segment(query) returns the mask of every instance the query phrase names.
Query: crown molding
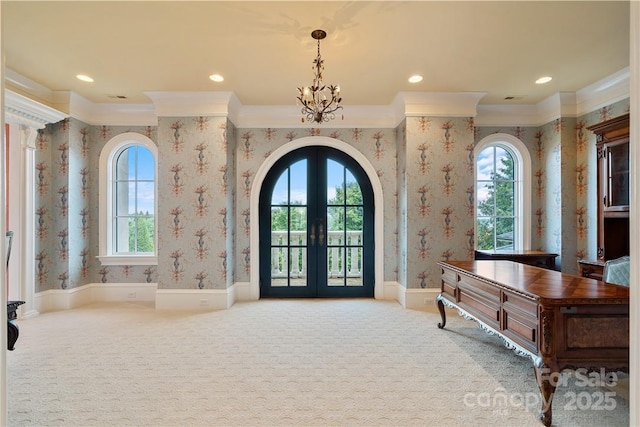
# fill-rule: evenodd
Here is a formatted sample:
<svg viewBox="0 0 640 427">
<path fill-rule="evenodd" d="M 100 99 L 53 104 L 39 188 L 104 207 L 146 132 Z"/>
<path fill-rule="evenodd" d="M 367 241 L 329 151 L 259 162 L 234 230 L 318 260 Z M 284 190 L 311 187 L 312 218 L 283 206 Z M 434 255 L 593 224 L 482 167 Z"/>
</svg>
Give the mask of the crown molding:
<svg viewBox="0 0 640 427">
<path fill-rule="evenodd" d="M 395 98 L 392 104 L 400 114 L 401 117 L 423 116 L 438 117 L 475 117 L 477 114 L 477 107 L 480 99 L 486 95 L 486 92 L 400 92 Z"/>
<path fill-rule="evenodd" d="M 576 106 L 577 116 L 581 116 L 630 97 L 630 68 L 627 67 L 576 92 Z"/>
<path fill-rule="evenodd" d="M 39 126 L 70 116 L 91 125 L 157 125 L 159 117 L 179 117 L 212 116 L 227 117 L 238 128 L 324 128 L 396 128 L 406 117 L 419 116 L 442 117 L 474 117 L 476 126 L 541 126 L 560 117 L 577 117 L 630 97 L 628 67 L 576 92 L 560 92 L 534 105 L 494 105 L 478 104 L 486 92 L 399 92 L 391 104 L 386 106 L 344 106 L 340 115 L 333 121 L 321 124 L 304 122 L 297 106 L 280 106 L 242 105 L 233 92 L 144 92 L 152 101 L 148 104 L 94 103 L 72 92 L 54 92 L 8 69 L 6 80 L 13 97 L 19 96 L 40 107 L 30 113 L 26 107 L 11 110 L 7 108 L 7 119 L 29 121 L 29 114 L 33 115 L 31 124 Z M 37 117 L 46 113 L 47 109 L 62 115 L 53 115 L 44 122 Z"/>
<path fill-rule="evenodd" d="M 228 117 L 230 112 L 230 106 L 232 106 L 231 111 L 238 107 L 238 102 L 234 92 L 224 91 L 190 92 L 191 91 L 179 92 L 172 92 L 150 91 L 143 93 L 151 99 L 155 108 L 155 112 L 158 117 L 184 117 L 207 116 L 223 116 Z"/>
<path fill-rule="evenodd" d="M 79 95 L 73 92 L 63 91 L 53 92 L 52 104 L 61 110 L 68 111 L 70 116 L 90 125 L 137 126 L 153 126 L 157 125 L 157 118 L 152 104 L 129 104 L 107 103 L 94 103 Z"/>
<path fill-rule="evenodd" d="M 302 121 L 302 115 L 299 107 L 293 106 L 241 106 L 236 115 L 229 117 L 235 126 L 241 128 L 326 128 L 395 128 L 400 122 L 390 106 L 344 106 L 334 120 L 324 123 Z"/>
<path fill-rule="evenodd" d="M 561 117 L 579 117 L 603 107 L 630 97 L 629 78 L 629 69 L 628 67 L 576 92 L 559 92 L 534 105 L 479 105 L 475 125 L 480 126 L 541 126 Z"/>
<path fill-rule="evenodd" d="M 47 123 L 55 123 L 67 117 L 66 114 L 27 97 L 19 94 L 8 89 L 5 89 L 4 101 L 5 113 L 5 122 L 10 123 L 19 124 L 38 129 L 44 128 Z"/>
</svg>

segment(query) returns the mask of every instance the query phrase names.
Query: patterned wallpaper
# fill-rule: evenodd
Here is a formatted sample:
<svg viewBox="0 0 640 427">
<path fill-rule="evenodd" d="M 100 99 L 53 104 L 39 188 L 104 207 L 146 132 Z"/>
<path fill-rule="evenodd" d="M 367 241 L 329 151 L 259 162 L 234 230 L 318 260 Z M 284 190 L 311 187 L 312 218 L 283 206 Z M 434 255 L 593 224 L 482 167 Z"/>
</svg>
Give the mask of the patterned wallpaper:
<svg viewBox="0 0 640 427">
<path fill-rule="evenodd" d="M 381 181 L 384 200 L 384 281 L 397 281 L 407 288 L 438 287 L 439 278 L 438 260 L 473 258 L 474 145 L 487 135 L 502 131 L 521 139 L 530 151 L 532 162 L 532 247 L 561 253 L 563 271 L 576 273 L 578 257 L 595 257 L 595 138 L 585 127 L 629 111 L 628 99 L 574 119 L 565 117 L 538 127 L 475 127 L 472 118 L 408 117 L 396 129 L 327 129 L 237 128 L 224 117 L 160 117 L 157 127 L 91 126 L 71 118 L 40 130 L 36 143 L 36 292 L 52 289 L 67 289 L 91 283 L 134 283 L 157 282 L 160 289 L 224 289 L 236 282 L 249 282 L 252 259 L 250 244 L 250 196 L 255 174 L 270 153 L 287 142 L 306 136 L 325 136 L 340 140 L 359 150 L 373 165 Z M 136 132 L 147 136 L 158 145 L 158 266 L 101 266 L 98 260 L 98 170 L 100 150 L 111 138 L 125 132 Z"/>
<path fill-rule="evenodd" d="M 438 287 L 440 282 L 440 269 L 436 262 L 440 260 L 459 259 L 469 259 L 473 258 L 474 236 L 473 205 L 473 169 L 474 127 L 472 118 L 445 118 L 411 117 L 406 119 L 406 152 L 403 157 L 404 163 L 400 165 L 407 185 L 399 191 L 406 191 L 406 224 L 400 232 L 406 235 L 406 253 L 400 257 L 407 260 L 406 275 L 404 286 L 408 288 Z"/>
</svg>

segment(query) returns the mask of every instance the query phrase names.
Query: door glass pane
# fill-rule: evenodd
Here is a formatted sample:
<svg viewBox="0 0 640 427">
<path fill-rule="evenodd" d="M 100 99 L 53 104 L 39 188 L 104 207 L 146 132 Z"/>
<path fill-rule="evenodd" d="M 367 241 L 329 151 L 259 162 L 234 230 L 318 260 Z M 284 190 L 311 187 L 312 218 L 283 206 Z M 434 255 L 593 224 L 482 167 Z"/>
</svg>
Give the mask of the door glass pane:
<svg viewBox="0 0 640 427">
<path fill-rule="evenodd" d="M 345 252 L 343 246 L 327 246 L 328 256 L 328 286 L 344 286 L 345 282 L 344 265 L 345 265 L 344 258 Z"/>
<path fill-rule="evenodd" d="M 289 193 L 291 205 L 307 205 L 307 160 L 305 159 L 297 162 L 290 166 L 290 191 Z"/>
<path fill-rule="evenodd" d="M 307 208 L 303 206 L 293 206 L 289 208 L 290 215 L 289 240 L 289 244 L 292 245 L 302 246 L 306 245 L 307 225 Z"/>
<path fill-rule="evenodd" d="M 360 187 L 352 173 L 347 169 L 346 172 L 346 204 L 362 204 L 362 193 Z"/>
<path fill-rule="evenodd" d="M 327 223 L 328 231 L 329 235 L 327 236 L 328 244 L 333 244 L 333 236 L 341 234 L 345 227 L 345 206 L 337 206 L 335 207 L 327 207 Z"/>
<path fill-rule="evenodd" d="M 344 180 L 345 170 L 344 166 L 333 160 L 327 159 L 327 204 L 339 204 L 344 203 L 345 198 L 344 197 L 345 193 L 344 190 L 345 184 Z"/>
<path fill-rule="evenodd" d="M 289 166 L 280 176 L 275 183 L 271 200 L 271 286 L 275 287 L 294 286 L 306 286 L 307 261 L 307 217 L 308 213 L 307 204 L 307 160 L 303 159 Z"/>
<path fill-rule="evenodd" d="M 287 238 L 288 222 L 288 207 L 280 207 L 272 206 L 271 211 L 271 219 L 272 241 L 272 245 L 276 241 L 281 238 L 283 239 L 283 243 L 277 243 L 280 244 L 286 243 Z"/>
<path fill-rule="evenodd" d="M 334 161 L 328 159 L 327 164 L 328 175 L 327 180 L 327 226 L 328 230 L 327 241 L 327 263 L 328 287 L 347 286 L 363 286 L 362 264 L 363 244 L 362 234 L 363 226 L 363 208 L 362 191 L 355 177 L 349 169 Z"/>
<path fill-rule="evenodd" d="M 283 205 L 288 203 L 288 178 L 289 176 L 288 171 L 285 171 L 278 179 L 275 185 L 272 193 L 271 202 L 272 205 Z"/>
<path fill-rule="evenodd" d="M 352 234 L 354 232 L 361 232 L 363 229 L 363 206 L 350 206 L 346 208 L 346 229 L 349 234 L 360 235 L 361 233 Z"/>
<path fill-rule="evenodd" d="M 307 286 L 306 273 L 306 248 L 300 247 L 289 248 L 289 268 L 290 286 Z"/>
<path fill-rule="evenodd" d="M 271 246 L 271 286 L 277 287 L 288 286 L 287 267 L 287 257 L 288 255 L 285 249 L 287 249 L 280 246 Z M 275 239 L 279 241 L 279 238 Z"/>
</svg>

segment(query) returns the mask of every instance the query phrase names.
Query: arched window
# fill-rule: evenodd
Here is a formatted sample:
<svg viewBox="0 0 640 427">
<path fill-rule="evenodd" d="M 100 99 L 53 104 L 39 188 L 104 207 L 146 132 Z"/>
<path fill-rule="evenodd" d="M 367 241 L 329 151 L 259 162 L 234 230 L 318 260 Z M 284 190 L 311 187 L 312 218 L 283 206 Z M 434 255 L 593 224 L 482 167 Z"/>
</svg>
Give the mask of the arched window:
<svg viewBox="0 0 640 427">
<path fill-rule="evenodd" d="M 475 242 L 476 250 L 517 250 L 530 249 L 531 241 L 530 225 L 531 221 L 531 162 L 527 147 L 518 139 L 508 134 L 493 134 L 480 141 L 475 148 L 475 177 L 476 187 L 475 224 Z"/>
<path fill-rule="evenodd" d="M 157 146 L 148 138 L 138 133 L 125 133 L 112 138 L 103 148 L 100 157 L 100 260 L 103 265 L 157 265 L 156 234 L 156 196 Z"/>
</svg>

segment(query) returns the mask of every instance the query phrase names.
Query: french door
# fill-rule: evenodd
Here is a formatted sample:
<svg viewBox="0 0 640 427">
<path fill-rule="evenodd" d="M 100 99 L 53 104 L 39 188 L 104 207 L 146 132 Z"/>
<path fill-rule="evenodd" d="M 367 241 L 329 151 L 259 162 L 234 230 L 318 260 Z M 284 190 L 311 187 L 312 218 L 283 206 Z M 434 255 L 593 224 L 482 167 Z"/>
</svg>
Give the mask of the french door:
<svg viewBox="0 0 640 427">
<path fill-rule="evenodd" d="M 292 151 L 277 161 L 264 179 L 260 197 L 260 297 L 374 297 L 374 273 L 373 192 L 366 173 L 354 159 L 338 150 L 329 147 L 311 146 Z"/>
</svg>

